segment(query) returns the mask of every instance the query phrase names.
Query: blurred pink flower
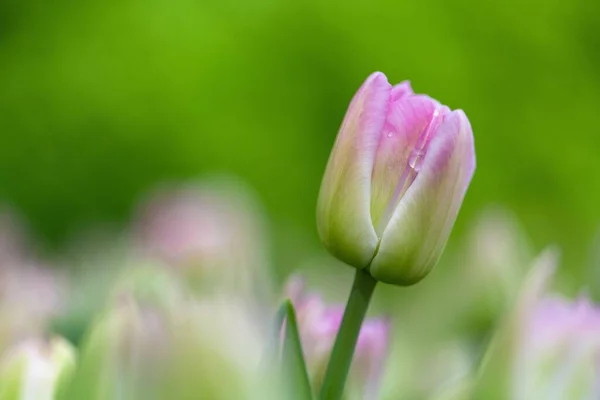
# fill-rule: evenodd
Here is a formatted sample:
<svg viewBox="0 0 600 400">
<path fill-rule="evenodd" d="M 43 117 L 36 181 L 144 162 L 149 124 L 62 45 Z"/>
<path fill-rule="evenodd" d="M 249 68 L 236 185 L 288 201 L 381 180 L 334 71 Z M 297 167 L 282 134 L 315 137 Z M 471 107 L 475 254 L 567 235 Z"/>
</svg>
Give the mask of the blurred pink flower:
<svg viewBox="0 0 600 400">
<path fill-rule="evenodd" d="M 314 389 L 318 390 L 320 386 L 334 342 L 342 320 L 344 309 L 343 305 L 327 305 L 319 295 L 312 293 L 305 292 L 304 283 L 299 277 L 291 277 L 287 284 L 285 291 L 295 307 L 300 335 L 309 373 L 313 381 Z M 390 334 L 390 322 L 384 318 L 367 318 L 364 322 L 360 332 L 347 386 L 348 399 L 376 399 L 379 391 L 382 371 L 389 348 Z"/>
<path fill-rule="evenodd" d="M 530 325 L 526 331 L 527 337 L 530 341 L 526 346 L 539 347 L 543 347 L 556 344 L 572 338 L 585 339 L 597 339 L 600 344 L 600 308 L 593 304 L 587 296 L 581 296 L 578 300 L 572 301 L 557 296 L 544 298 L 539 304 L 535 312 L 530 321 Z"/>
<path fill-rule="evenodd" d="M 509 312 L 491 342 L 474 386 L 473 398 L 489 398 L 493 396 L 518 400 L 541 399 L 558 399 L 580 400 L 600 398 L 600 309 L 584 295 L 574 301 L 552 294 L 548 289 L 558 262 L 558 255 L 555 249 L 549 248 L 536 258 Z"/>
<path fill-rule="evenodd" d="M 55 268 L 39 261 L 29 247 L 27 233 L 24 225 L 15 213 L 9 209 L 0 207 L 0 350 L 4 347 L 23 338 L 45 334 L 49 320 L 60 312 L 65 305 L 67 294 L 67 280 L 66 275 Z"/>
<path fill-rule="evenodd" d="M 49 267 L 32 264 L 22 264 L 4 268 L 0 285 L 0 348 L 23 338 L 42 335 L 46 333 L 50 319 L 57 316 L 64 308 L 66 304 L 68 285 L 66 276 Z"/>
<path fill-rule="evenodd" d="M 162 190 L 151 196 L 140 208 L 139 215 L 134 225 L 134 238 L 138 248 L 144 256 L 159 260 L 179 269 L 184 275 L 194 278 L 208 286 L 229 287 L 237 291 L 241 290 L 260 291 L 257 287 L 265 284 L 265 244 L 262 217 L 256 202 L 248 190 L 236 183 L 228 181 L 206 182 L 200 185 L 191 185 Z"/>
<path fill-rule="evenodd" d="M 516 374 L 517 399 L 526 398 L 595 399 L 600 398 L 600 308 L 593 304 L 585 295 L 574 301 L 555 296 L 541 298 L 521 327 L 521 342 L 518 350 Z"/>
</svg>

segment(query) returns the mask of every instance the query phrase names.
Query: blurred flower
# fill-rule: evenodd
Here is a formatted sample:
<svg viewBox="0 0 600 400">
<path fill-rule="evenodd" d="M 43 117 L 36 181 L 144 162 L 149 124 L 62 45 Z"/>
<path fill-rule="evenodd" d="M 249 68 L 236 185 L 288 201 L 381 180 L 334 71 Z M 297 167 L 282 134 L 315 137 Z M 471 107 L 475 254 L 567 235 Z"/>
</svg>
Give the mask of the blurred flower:
<svg viewBox="0 0 600 400">
<path fill-rule="evenodd" d="M 20 399 L 27 400 L 51 400 L 59 398 L 63 395 L 75 369 L 76 360 L 75 349 L 66 341 L 56 336 L 48 340 L 29 340 L 22 342 L 6 353 L 0 364 L 0 400 L 16 400 Z"/>
<path fill-rule="evenodd" d="M 496 207 L 485 210 L 477 219 L 474 226 L 469 235 L 468 262 L 469 267 L 466 273 L 476 281 L 478 286 L 482 287 L 488 292 L 496 287 L 496 292 L 501 292 L 504 299 L 510 298 L 517 292 L 520 283 L 525 275 L 526 266 L 532 261 L 532 254 L 528 245 L 529 241 L 515 217 L 507 210 Z"/>
<path fill-rule="evenodd" d="M 157 307 L 147 307 L 138 303 L 133 297 L 123 295 L 119 301 L 108 309 L 95 323 L 83 345 L 78 369 L 69 392 L 69 398 L 76 399 L 82 398 L 91 399 L 154 399 L 159 386 L 159 379 L 164 371 L 163 364 L 167 355 L 169 331 L 167 327 L 166 317 L 167 313 L 162 313 Z"/>
<path fill-rule="evenodd" d="M 265 329 L 269 325 L 262 320 L 262 316 L 253 314 L 252 309 L 238 298 L 227 296 L 217 296 L 212 298 L 193 301 L 181 309 L 172 327 L 173 337 L 173 348 L 167 363 L 162 395 L 159 399 L 168 398 L 184 399 L 191 398 L 218 400 L 241 399 L 239 400 L 278 400 L 286 398 L 281 393 L 273 365 L 264 363 L 266 354 L 268 333 Z"/>
<path fill-rule="evenodd" d="M 322 382 L 332 348 L 342 320 L 344 309 L 342 305 L 327 305 L 318 295 L 305 292 L 303 281 L 297 277 L 291 277 L 286 286 L 286 294 L 292 302 L 296 310 L 299 331 L 308 370 L 313 382 L 313 390 L 318 391 Z M 376 399 L 379 389 L 384 366 L 389 349 L 390 322 L 386 319 L 380 318 L 367 318 L 362 325 L 358 340 L 347 386 L 347 399 Z"/>
<path fill-rule="evenodd" d="M 523 286 L 511 311 L 491 343 L 483 363 L 481 373 L 475 387 L 474 398 L 488 398 L 493 395 L 497 398 L 524 399 L 595 399 L 600 397 L 600 308 L 592 304 L 585 295 L 574 302 L 548 293 L 548 287 L 558 259 L 554 251 L 546 251 L 537 260 Z"/>
<path fill-rule="evenodd" d="M 515 398 L 520 399 L 600 399 L 600 308 L 595 305 L 585 296 L 573 301 L 553 296 L 541 299 L 521 328 L 521 335 L 515 371 L 516 387 Z"/>
<path fill-rule="evenodd" d="M 237 293 L 247 293 L 251 292 L 264 294 L 266 279 L 264 270 L 266 263 L 264 229 L 259 208 L 250 192 L 235 181 L 206 181 L 203 184 L 159 191 L 143 204 L 134 228 L 137 245 L 141 252 L 149 257 L 160 260 L 179 269 L 183 274 L 206 289 L 215 286 L 220 290 L 228 288 Z"/>
<path fill-rule="evenodd" d="M 407 81 L 392 87 L 383 73 L 374 73 L 366 81 L 352 100 L 336 141 L 322 182 L 317 211 L 317 222 L 320 236 L 328 250 L 339 259 L 357 268 L 367 268 L 373 277 L 384 282 L 401 285 L 410 285 L 422 279 L 432 268 L 441 254 L 457 215 L 475 168 L 475 159 L 472 131 L 466 115 L 460 110 L 453 111 L 427 96 L 414 94 Z"/>
<path fill-rule="evenodd" d="M 479 215 L 469 233 L 466 252 L 466 262 L 462 262 L 460 274 L 453 273 L 444 280 L 447 285 L 448 279 L 455 279 L 456 284 L 452 297 L 461 305 L 454 314 L 455 319 L 462 318 L 475 331 L 489 328 L 506 309 L 519 290 L 526 273 L 527 267 L 533 259 L 532 251 L 529 245 L 529 240 L 515 217 L 508 211 L 497 206 L 486 210 Z"/>
<path fill-rule="evenodd" d="M 6 341 L 10 342 L 25 336 L 37 336 L 44 333 L 50 319 L 58 314 L 64 305 L 66 300 L 67 283 L 65 277 L 50 267 L 23 264 L 4 269 L 2 279 L 0 283 L 0 332 Z"/>
<path fill-rule="evenodd" d="M 173 350 L 174 322 L 185 311 L 187 306 L 185 289 L 173 272 L 160 267 L 142 264 L 125 268 L 113 285 L 112 293 L 103 312 L 92 325 L 82 345 L 79 367 L 71 389 L 69 398 L 110 399 L 114 398 L 151 400 L 163 398 L 158 393 L 162 386 L 162 380 L 166 370 L 165 366 Z"/>
<path fill-rule="evenodd" d="M 131 298 L 143 305 L 167 311 L 175 309 L 185 298 L 187 294 L 186 289 L 181 283 L 180 277 L 170 271 L 156 265 L 139 263 L 139 265 L 131 265 L 124 269 L 113 284 L 110 300 L 115 304 L 121 303 L 124 299 Z"/>
<path fill-rule="evenodd" d="M 28 249 L 25 231 L 22 224 L 15 214 L 5 210 L 0 210 L 0 352 L 7 346 L 28 337 L 37 337 L 44 334 L 51 318 L 56 316 L 64 307 L 67 295 L 67 280 L 65 274 L 55 268 L 37 260 L 33 253 Z"/>
<path fill-rule="evenodd" d="M 270 366 L 261 365 L 268 335 L 263 331 L 268 325 L 249 303 L 227 293 L 198 297 L 189 296 L 184 285 L 179 285 L 176 276 L 164 268 L 140 267 L 124 272 L 115 286 L 109 307 L 93 326 L 82 347 L 81 361 L 69 398 L 78 399 L 142 399 L 146 400 L 171 398 L 178 399 L 194 398 L 221 399 L 282 399 L 276 394 L 277 386 L 269 377 Z"/>
</svg>

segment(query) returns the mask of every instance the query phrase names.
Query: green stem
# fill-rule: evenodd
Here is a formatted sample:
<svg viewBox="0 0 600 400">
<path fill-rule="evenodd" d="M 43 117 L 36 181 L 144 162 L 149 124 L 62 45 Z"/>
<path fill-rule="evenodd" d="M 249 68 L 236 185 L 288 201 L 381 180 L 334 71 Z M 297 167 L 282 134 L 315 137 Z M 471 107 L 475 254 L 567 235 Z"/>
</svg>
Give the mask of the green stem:
<svg viewBox="0 0 600 400">
<path fill-rule="evenodd" d="M 338 334 L 331 355 L 319 397 L 320 400 L 338 400 L 342 398 L 346 379 L 350 368 L 361 326 L 365 316 L 373 293 L 377 282 L 366 270 L 357 270 L 354 281 L 346 306 L 344 314 Z"/>
</svg>

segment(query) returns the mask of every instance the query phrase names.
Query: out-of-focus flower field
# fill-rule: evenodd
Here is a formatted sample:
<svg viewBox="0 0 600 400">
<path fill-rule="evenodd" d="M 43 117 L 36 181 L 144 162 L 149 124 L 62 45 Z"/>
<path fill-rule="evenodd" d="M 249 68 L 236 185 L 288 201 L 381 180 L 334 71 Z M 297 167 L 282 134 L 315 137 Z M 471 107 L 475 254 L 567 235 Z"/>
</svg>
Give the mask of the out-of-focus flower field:
<svg viewBox="0 0 600 400">
<path fill-rule="evenodd" d="M 124 229 L 109 236 L 98 234 L 80 238 L 77 245 L 57 258 L 46 258 L 37 252 L 35 242 L 22 220 L 8 208 L 3 210 L 1 222 L 0 351 L 4 354 L 0 372 L 0 399 L 47 399 L 42 395 L 12 397 L 1 390 L 21 371 L 33 382 L 58 372 L 66 383 L 53 398 L 133 399 L 196 398 L 225 399 L 289 398 L 275 363 L 268 361 L 271 353 L 278 354 L 275 314 L 281 300 L 289 297 L 296 308 L 299 331 L 311 381 L 318 389 L 341 318 L 344 298 L 351 282 L 343 274 L 348 268 L 325 257 L 312 259 L 320 268 L 299 266 L 282 286 L 275 277 L 273 261 L 269 260 L 269 234 L 265 214 L 253 191 L 236 179 L 222 176 L 199 182 L 160 186 L 138 204 L 132 220 Z M 493 358 L 494 346 L 507 330 L 524 345 L 501 345 L 501 351 L 510 356 L 511 370 L 517 365 L 541 377 L 524 380 L 535 385 L 553 376 L 544 376 L 547 367 L 536 365 L 536 352 L 545 352 L 540 362 L 569 361 L 579 353 L 564 348 L 600 330 L 600 311 L 594 310 L 585 296 L 574 305 L 553 290 L 550 277 L 559 264 L 557 249 L 549 249 L 537 258 L 514 214 L 497 206 L 479 213 L 460 246 L 448 253 L 430 276 L 413 288 L 382 287 L 363 326 L 347 388 L 349 398 L 414 399 L 472 398 L 462 394 L 463 387 L 471 388 L 481 375 L 491 374 L 491 381 L 482 386 L 494 394 L 476 398 L 514 398 L 501 393 L 504 378 L 511 388 L 521 388 L 521 382 L 497 371 L 487 372 L 482 356 Z M 599 347 L 590 342 L 586 350 L 597 356 Z M 527 344 L 527 335 L 533 336 L 534 344 Z M 546 398 L 540 393 L 525 398 Z M 518 360 L 517 354 L 525 354 L 525 362 Z"/>
</svg>

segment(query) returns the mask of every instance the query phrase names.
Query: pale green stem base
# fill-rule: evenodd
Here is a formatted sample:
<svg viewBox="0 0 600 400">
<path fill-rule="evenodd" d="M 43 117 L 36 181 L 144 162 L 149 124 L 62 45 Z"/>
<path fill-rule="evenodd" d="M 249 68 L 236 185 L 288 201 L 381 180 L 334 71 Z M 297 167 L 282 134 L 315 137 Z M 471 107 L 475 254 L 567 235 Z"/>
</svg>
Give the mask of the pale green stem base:
<svg viewBox="0 0 600 400">
<path fill-rule="evenodd" d="M 320 400 L 340 400 L 343 395 L 346 379 L 350 369 L 357 341 L 361 327 L 377 282 L 367 271 L 357 269 L 354 281 L 346 306 L 344 314 L 338 334 L 331 355 L 319 397 Z"/>
</svg>

